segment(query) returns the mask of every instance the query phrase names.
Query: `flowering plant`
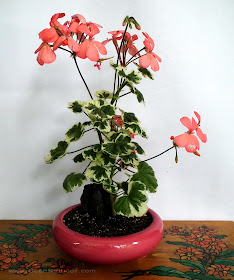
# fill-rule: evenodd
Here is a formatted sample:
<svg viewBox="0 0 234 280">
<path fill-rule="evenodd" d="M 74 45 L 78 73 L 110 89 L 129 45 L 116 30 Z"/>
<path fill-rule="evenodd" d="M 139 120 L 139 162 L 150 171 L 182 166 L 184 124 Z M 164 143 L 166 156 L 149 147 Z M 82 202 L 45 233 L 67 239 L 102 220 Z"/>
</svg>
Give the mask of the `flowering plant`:
<svg viewBox="0 0 234 280">
<path fill-rule="evenodd" d="M 64 179 L 63 187 L 68 193 L 83 185 L 88 178 L 97 186 L 102 187 L 111 203 L 113 214 L 120 214 L 128 217 L 144 215 L 147 211 L 147 192 L 155 193 L 158 185 L 152 167 L 146 162 L 174 148 L 176 152 L 175 162 L 178 162 L 177 147 L 184 147 L 186 151 L 199 156 L 199 143 L 197 135 L 204 144 L 208 139 L 200 128 L 200 115 L 195 112 L 198 121 L 184 117 L 179 121 L 189 130 L 183 134 L 172 138 L 173 146 L 163 152 L 146 160 L 141 160 L 138 155 L 144 155 L 144 150 L 134 139 L 136 135 L 147 138 L 145 130 L 140 126 L 140 122 L 133 112 L 126 112 L 117 107 L 118 100 L 129 93 L 135 95 L 139 103 L 144 103 L 144 96 L 136 87 L 143 78 L 154 79 L 149 67 L 154 71 L 158 71 L 161 59 L 154 51 L 154 41 L 148 34 L 143 32 L 144 39 L 142 47 L 139 51 L 135 44 L 138 39 L 137 35 L 131 35 L 128 30 L 134 28 L 140 30 L 140 24 L 132 17 L 126 17 L 122 23 L 126 30 L 121 30 L 109 32 L 109 38 L 102 42 L 98 42 L 94 37 L 100 32 L 101 25 L 91 22 L 87 22 L 85 18 L 78 14 L 72 16 L 70 21 L 60 24 L 58 20 L 66 15 L 62 13 L 53 15 L 50 22 L 50 28 L 45 29 L 38 34 L 43 43 L 34 53 L 38 53 L 37 60 L 40 65 L 48 64 L 54 62 L 56 58 L 55 52 L 59 49 L 69 53 L 85 85 L 91 100 L 83 101 L 76 100 L 68 104 L 68 108 L 75 114 L 83 113 L 88 117 L 85 123 L 78 122 L 65 133 L 66 139 L 59 142 L 45 158 L 46 163 L 52 163 L 68 154 L 78 153 L 73 159 L 76 164 L 88 160 L 88 165 L 82 173 L 73 172 Z M 94 98 L 87 85 L 78 65 L 78 59 L 88 59 L 95 62 L 94 66 L 100 70 L 102 63 L 111 58 L 100 58 L 100 54 L 107 55 L 106 44 L 112 43 L 117 53 L 116 63 L 110 60 L 110 65 L 113 71 L 114 83 L 112 91 L 102 90 L 96 91 Z M 99 142 L 79 149 L 75 151 L 67 151 L 70 143 L 78 141 L 82 136 L 90 130 L 96 130 Z M 115 175 L 123 170 L 128 178 L 121 182 L 115 181 Z M 128 71 L 131 66 L 135 67 Z"/>
</svg>

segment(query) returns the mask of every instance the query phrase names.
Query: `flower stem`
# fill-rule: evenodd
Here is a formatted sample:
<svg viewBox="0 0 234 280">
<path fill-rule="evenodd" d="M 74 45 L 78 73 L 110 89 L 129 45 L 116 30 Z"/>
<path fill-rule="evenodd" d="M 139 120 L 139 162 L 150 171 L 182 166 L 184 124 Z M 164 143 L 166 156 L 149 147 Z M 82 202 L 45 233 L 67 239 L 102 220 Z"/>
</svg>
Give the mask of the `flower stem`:
<svg viewBox="0 0 234 280">
<path fill-rule="evenodd" d="M 126 66 L 133 62 L 141 57 L 146 55 L 148 53 L 145 54 L 140 56 L 132 60 L 126 64 Z"/>
<path fill-rule="evenodd" d="M 65 153 L 67 154 L 71 154 L 82 150 L 93 146 L 96 144 L 92 144 L 94 145 L 90 145 L 79 149 L 75 151 Z"/>
<path fill-rule="evenodd" d="M 84 83 L 89 94 L 91 98 L 92 99 L 93 99 L 92 95 L 84 79 L 83 75 L 82 75 L 80 70 L 75 56 L 73 57 L 78 71 Z"/>
<path fill-rule="evenodd" d="M 127 24 L 122 38 L 119 50 L 118 51 L 117 61 L 116 64 L 118 65 L 120 57 L 121 50 L 124 40 L 125 35 L 128 27 L 128 24 Z M 117 74 L 117 70 L 115 70 L 114 83 L 113 96 L 115 93 L 116 82 Z M 111 104 L 113 104 L 112 102 Z"/>
<path fill-rule="evenodd" d="M 140 50 L 127 61 L 126 65 L 127 65 L 132 62 L 132 59 L 143 50 L 146 48 L 144 47 Z M 135 58 L 137 59 L 140 57 Z"/>
<path fill-rule="evenodd" d="M 163 154 L 176 147 L 173 146 L 171 147 L 159 154 L 148 159 L 142 161 L 140 162 L 145 162 L 155 158 L 162 155 Z"/>
</svg>

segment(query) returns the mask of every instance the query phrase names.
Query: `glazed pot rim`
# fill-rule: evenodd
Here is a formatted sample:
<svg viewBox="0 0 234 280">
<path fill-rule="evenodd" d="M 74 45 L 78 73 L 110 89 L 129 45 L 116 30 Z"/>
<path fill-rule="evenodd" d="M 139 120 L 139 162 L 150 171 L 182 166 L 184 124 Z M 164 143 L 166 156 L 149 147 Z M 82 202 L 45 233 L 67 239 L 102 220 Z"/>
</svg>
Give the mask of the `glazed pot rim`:
<svg viewBox="0 0 234 280">
<path fill-rule="evenodd" d="M 63 219 L 65 215 L 73 209 L 81 205 L 82 204 L 76 204 L 65 209 L 61 212 L 58 214 L 53 223 L 53 228 L 57 226 L 59 226 L 62 231 L 67 234 L 75 237 L 79 236 L 80 239 L 88 240 L 93 241 L 91 240 L 95 240 L 99 242 L 106 242 L 108 238 L 108 240 L 113 242 L 118 241 L 124 242 L 124 240 L 128 241 L 131 239 L 135 239 L 143 235 L 147 235 L 158 230 L 160 231 L 163 226 L 163 223 L 161 219 L 158 214 L 151 209 L 149 207 L 148 212 L 151 216 L 152 216 L 153 220 L 151 224 L 148 227 L 141 231 L 132 234 L 120 236 L 112 237 L 99 237 L 91 236 L 79 233 L 76 232 L 70 229 L 63 223 Z"/>
</svg>

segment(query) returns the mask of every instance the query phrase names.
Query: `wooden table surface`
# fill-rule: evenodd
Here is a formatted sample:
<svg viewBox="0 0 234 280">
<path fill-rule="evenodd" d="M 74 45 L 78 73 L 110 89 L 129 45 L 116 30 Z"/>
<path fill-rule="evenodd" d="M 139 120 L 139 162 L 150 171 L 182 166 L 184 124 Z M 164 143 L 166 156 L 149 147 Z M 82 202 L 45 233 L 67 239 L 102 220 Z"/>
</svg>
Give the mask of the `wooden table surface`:
<svg viewBox="0 0 234 280">
<path fill-rule="evenodd" d="M 29 279 L 71 280 L 76 279 L 125 280 L 130 279 L 139 280 L 146 279 L 150 280 L 181 279 L 198 279 L 205 280 L 234 279 L 234 231 L 233 222 L 166 221 L 164 222 L 165 234 L 159 246 L 150 254 L 146 257 L 127 263 L 115 265 L 100 265 L 84 263 L 74 259 L 62 252 L 53 241 L 51 226 L 52 221 L 44 220 L 46 221 L 10 220 L 6 221 L 0 221 L 0 280 Z"/>
</svg>

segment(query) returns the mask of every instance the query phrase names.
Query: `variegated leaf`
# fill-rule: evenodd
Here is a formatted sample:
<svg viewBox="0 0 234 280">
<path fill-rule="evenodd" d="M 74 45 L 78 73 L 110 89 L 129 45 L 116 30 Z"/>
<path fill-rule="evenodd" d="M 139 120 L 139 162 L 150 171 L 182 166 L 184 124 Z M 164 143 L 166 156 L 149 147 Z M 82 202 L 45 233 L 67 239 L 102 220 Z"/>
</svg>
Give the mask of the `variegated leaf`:
<svg viewBox="0 0 234 280">
<path fill-rule="evenodd" d="M 95 96 L 99 99 L 111 99 L 113 97 L 113 93 L 110 92 L 105 90 L 100 90 L 102 91 L 96 91 Z"/>
<path fill-rule="evenodd" d="M 110 178 L 110 171 L 104 166 L 102 166 L 100 162 L 95 161 L 91 163 L 91 164 L 88 168 L 85 174 L 87 177 L 97 182 L 101 182 Z"/>
<path fill-rule="evenodd" d="M 76 124 L 72 127 L 72 128 L 67 131 L 65 135 L 66 135 L 66 141 L 69 142 L 74 142 L 80 139 L 83 135 L 85 131 L 85 128 L 83 124 L 82 123 L 78 123 Z"/>
<path fill-rule="evenodd" d="M 128 186 L 128 190 L 127 194 L 125 194 L 116 199 L 114 206 L 114 209 L 117 214 L 123 215 L 128 217 L 132 217 L 134 216 L 139 217 L 145 214 L 148 210 L 147 202 L 148 200 L 146 193 L 145 186 L 143 183 L 135 181 L 136 182 L 130 182 Z"/>
<path fill-rule="evenodd" d="M 77 188 L 83 185 L 84 182 L 87 181 L 87 180 L 84 174 L 80 173 L 72 173 L 66 177 L 63 184 L 63 188 L 64 188 L 66 192 L 71 192 L 75 190 Z"/>
<path fill-rule="evenodd" d="M 69 102 L 68 104 L 68 108 L 70 109 L 75 113 L 80 113 L 84 110 L 82 109 L 85 104 L 85 102 L 81 101 L 75 101 L 73 102 Z"/>
<path fill-rule="evenodd" d="M 109 179 L 107 180 L 106 180 L 102 182 L 103 188 L 104 190 L 112 194 L 114 194 L 118 191 L 118 187 L 112 184 L 110 179 Z"/>
<path fill-rule="evenodd" d="M 55 148 L 54 148 L 50 150 L 50 154 L 46 156 L 45 155 L 45 159 L 44 157 L 46 163 L 48 164 L 52 163 L 56 160 L 63 157 L 65 154 L 69 144 L 65 141 L 60 141 Z"/>
</svg>

